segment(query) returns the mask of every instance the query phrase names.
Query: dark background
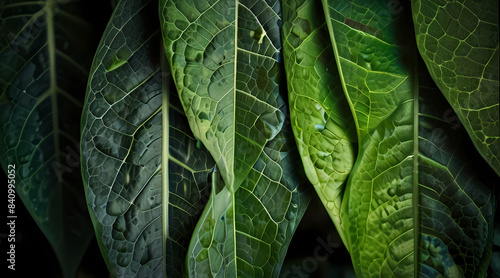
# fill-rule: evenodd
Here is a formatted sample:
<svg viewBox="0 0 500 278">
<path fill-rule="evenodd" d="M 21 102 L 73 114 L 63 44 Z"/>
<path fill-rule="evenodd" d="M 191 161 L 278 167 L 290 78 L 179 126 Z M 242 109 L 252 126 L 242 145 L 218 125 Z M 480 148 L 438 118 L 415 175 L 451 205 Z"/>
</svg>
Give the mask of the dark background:
<svg viewBox="0 0 500 278">
<path fill-rule="evenodd" d="M 316 194 L 313 192 L 313 198 L 290 244 L 282 269 L 282 274 L 287 272 L 292 273 L 286 277 L 355 277 L 349 254 L 342 244 L 333 224 Z M 62 277 L 59 265 L 51 246 L 22 204 L 20 198 L 16 195 L 16 272 L 8 271 L 6 258 L 9 244 L 5 238 L 8 233 L 7 220 L 7 199 L 6 194 L 7 178 L 2 169 L 0 175 L 0 183 L 5 193 L 0 193 L 3 198 L 0 216 L 0 256 L 1 264 L 0 277 Z M 77 278 L 110 277 L 102 257 L 97 242 L 94 237 L 83 259 Z M 102 33 L 112 12 L 112 6 L 116 1 L 107 1 L 87 0 L 83 11 L 86 16 L 87 21 L 92 23 L 96 31 Z M 327 242 L 333 238 L 336 243 L 331 246 L 333 252 L 329 253 L 324 261 L 314 260 L 315 249 L 321 246 L 320 242 Z M 500 224 L 500 215 L 496 214 L 496 222 Z M 494 246 L 494 252 L 500 252 L 500 247 Z M 95 41 L 95 48 L 97 48 L 98 39 Z M 491 274 L 491 268 L 489 277 L 498 277 Z M 324 247 L 320 254 L 325 254 Z"/>
</svg>

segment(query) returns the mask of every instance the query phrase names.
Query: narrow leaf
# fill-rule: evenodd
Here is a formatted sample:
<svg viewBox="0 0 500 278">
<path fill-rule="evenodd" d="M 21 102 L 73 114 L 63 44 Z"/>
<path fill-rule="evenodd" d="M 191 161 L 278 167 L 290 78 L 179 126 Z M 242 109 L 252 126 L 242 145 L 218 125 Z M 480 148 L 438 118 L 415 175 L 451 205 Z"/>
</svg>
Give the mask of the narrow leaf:
<svg viewBox="0 0 500 278">
<path fill-rule="evenodd" d="M 160 17 L 165 48 L 179 93 L 181 101 L 194 134 L 209 150 L 217 164 L 226 185 L 231 192 L 235 192 L 258 159 L 266 143 L 274 138 L 281 129 L 285 116 L 280 110 L 282 99 L 278 97 L 281 70 L 279 64 L 281 43 L 280 36 L 280 4 L 277 0 L 263 1 L 200 1 L 160 0 Z"/>
<path fill-rule="evenodd" d="M 297 145 L 308 178 L 314 186 L 345 244 L 347 245 L 340 216 L 340 209 L 346 180 L 353 166 L 355 157 L 354 146 L 357 139 L 355 126 L 350 109 L 345 97 L 338 72 L 326 22 L 323 15 L 316 12 L 323 9 L 320 2 L 303 0 L 286 1 L 283 6 L 283 13 L 284 59 L 288 82 L 291 122 Z"/>
<path fill-rule="evenodd" d="M 206 149 L 197 147 L 197 141 L 189 131 L 187 120 L 182 110 L 175 90 L 169 87 L 170 76 L 168 68 L 160 68 L 161 38 L 158 18 L 151 14 L 157 14 L 157 2 L 147 0 L 140 1 L 122 0 L 118 4 L 103 36 L 92 68 L 82 120 L 82 169 L 89 209 L 101 250 L 112 276 L 125 277 L 182 277 L 182 269 L 191 235 L 209 195 L 208 177 L 215 165 Z"/>
<path fill-rule="evenodd" d="M 78 148 L 79 128 L 77 123 L 81 113 L 86 81 L 90 65 L 87 55 L 91 55 L 92 41 L 90 26 L 82 19 L 80 3 L 63 3 L 53 0 L 35 2 L 31 1 L 9 1 L 5 0 L 0 2 L 0 97 L 0 154 L 2 167 L 7 172 L 12 164 L 15 168 L 15 189 L 22 202 L 52 246 L 59 261 L 64 277 L 74 277 L 84 253 L 92 237 L 92 227 L 86 208 L 79 169 L 80 163 Z M 15 208 L 10 214 L 17 214 Z"/>
<path fill-rule="evenodd" d="M 286 123 L 282 131 L 271 141 L 266 144 L 263 152 L 244 181 L 235 193 L 231 193 L 228 188 L 219 186 L 222 180 L 215 172 L 210 200 L 201 217 L 190 245 L 187 260 L 188 273 L 190 277 L 278 277 L 289 243 L 306 209 L 310 199 L 310 192 L 307 184 L 303 184 L 304 179 L 300 163 L 300 159 L 296 150 L 290 126 Z"/>
<path fill-rule="evenodd" d="M 437 1 L 420 0 L 412 2 L 412 9 L 417 45 L 431 75 L 441 91 L 451 105 L 461 121 L 479 152 L 495 171 L 500 175 L 500 130 L 499 35 L 498 1 Z"/>
</svg>

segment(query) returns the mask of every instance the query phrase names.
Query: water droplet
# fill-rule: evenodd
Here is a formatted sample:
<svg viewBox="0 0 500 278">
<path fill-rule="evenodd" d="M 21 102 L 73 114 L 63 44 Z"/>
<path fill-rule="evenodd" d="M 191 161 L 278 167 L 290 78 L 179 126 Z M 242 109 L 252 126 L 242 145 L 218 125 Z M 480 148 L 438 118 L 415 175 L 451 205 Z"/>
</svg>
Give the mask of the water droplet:
<svg viewBox="0 0 500 278">
<path fill-rule="evenodd" d="M 325 125 L 319 124 L 317 124 L 313 127 L 315 127 L 315 129 L 321 132 L 322 131 L 325 129 Z"/>
<path fill-rule="evenodd" d="M 23 167 L 21 172 L 21 176 L 23 179 L 28 177 L 28 176 L 30 172 L 29 167 Z"/>
<path fill-rule="evenodd" d="M 391 187 L 387 190 L 387 194 L 392 197 L 393 196 L 397 193 L 396 192 L 395 188 Z"/>
<path fill-rule="evenodd" d="M 330 155 L 331 154 L 326 152 L 320 151 L 318 151 L 317 154 L 319 157 L 326 157 Z"/>
<path fill-rule="evenodd" d="M 327 202 L 327 205 L 328 209 L 333 210 L 334 208 L 334 202 Z"/>
<path fill-rule="evenodd" d="M 125 176 L 125 185 L 128 185 L 130 182 L 130 174 L 128 171 Z"/>
</svg>

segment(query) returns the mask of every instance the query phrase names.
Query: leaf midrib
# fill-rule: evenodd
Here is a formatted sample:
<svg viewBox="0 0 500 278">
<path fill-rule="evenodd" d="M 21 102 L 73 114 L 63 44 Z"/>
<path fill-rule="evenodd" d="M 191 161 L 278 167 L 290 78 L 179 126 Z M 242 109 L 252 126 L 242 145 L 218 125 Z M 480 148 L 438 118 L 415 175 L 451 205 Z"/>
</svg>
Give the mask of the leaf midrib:
<svg viewBox="0 0 500 278">
<path fill-rule="evenodd" d="M 49 55 L 50 84 L 49 91 L 50 96 L 51 94 L 52 114 L 52 122 L 54 134 L 54 139 L 55 161 L 60 164 L 59 136 L 58 134 L 59 132 L 58 111 L 57 106 L 58 103 L 57 98 L 57 90 L 58 86 L 57 82 L 56 59 L 55 31 L 54 22 L 54 0 L 49 0 L 46 5 L 45 9 L 47 10 L 47 44 Z"/>
<path fill-rule="evenodd" d="M 162 166 L 162 234 L 163 270 L 163 276 L 167 278 L 167 264 L 166 260 L 168 251 L 167 248 L 168 230 L 169 232 L 168 217 L 169 191 L 169 171 L 168 167 L 169 155 L 169 90 L 168 85 L 169 83 L 167 79 L 169 77 L 162 73 L 162 105 L 161 109 L 162 115 Z M 161 72 L 163 73 L 168 72 L 167 67 L 165 53 L 163 47 L 160 48 L 161 56 Z"/>
<path fill-rule="evenodd" d="M 233 140 L 233 144 L 235 145 L 236 127 L 236 102 L 237 86 L 236 88 L 237 82 L 237 72 L 238 50 L 238 27 L 239 5 L 239 0 L 235 0 L 235 28 L 234 39 L 235 43 L 234 74 L 233 86 L 234 90 L 233 97 L 233 133 L 234 131 Z M 235 270 L 234 274 L 236 275 L 238 270 L 237 265 L 236 230 L 235 219 L 236 215 L 235 208 L 235 188 L 234 184 L 235 178 L 234 180 L 234 176 L 232 180 L 233 184 L 229 186 L 232 197 L 232 207 L 233 213 L 232 211 L 233 235 L 233 241 L 234 263 Z M 234 174 L 234 164 L 235 150 L 235 146 L 233 145 L 232 151 L 233 163 L 233 170 L 231 174 Z"/>
</svg>

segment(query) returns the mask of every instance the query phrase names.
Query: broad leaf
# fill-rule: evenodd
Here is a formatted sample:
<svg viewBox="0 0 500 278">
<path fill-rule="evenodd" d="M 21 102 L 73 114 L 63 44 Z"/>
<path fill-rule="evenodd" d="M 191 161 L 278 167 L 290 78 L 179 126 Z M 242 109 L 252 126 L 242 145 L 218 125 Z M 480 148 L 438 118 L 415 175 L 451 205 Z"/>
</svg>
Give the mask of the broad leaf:
<svg viewBox="0 0 500 278">
<path fill-rule="evenodd" d="M 220 175 L 213 179 L 212 194 L 198 224 L 189 249 L 187 260 L 188 273 L 190 277 L 278 277 L 290 241 L 306 209 L 310 199 L 309 185 L 303 183 L 305 178 L 300 163 L 300 158 L 297 153 L 289 123 L 285 123 L 282 131 L 271 141 L 266 144 L 263 152 L 239 188 L 235 193 L 231 193 L 226 186 L 222 188 Z"/>
<path fill-rule="evenodd" d="M 89 209 L 101 250 L 112 275 L 120 277 L 182 277 L 182 269 L 191 235 L 209 195 L 208 178 L 215 164 L 206 149 L 197 147 L 197 142 L 189 131 L 189 127 L 175 91 L 168 87 L 170 76 L 168 69 L 160 69 L 161 37 L 158 19 L 156 2 L 147 0 L 140 1 L 124 0 L 119 2 L 102 39 L 92 67 L 82 119 L 82 169 Z"/>
<path fill-rule="evenodd" d="M 500 137 L 499 50 L 499 32 L 498 1 L 494 0 L 478 1 L 439 1 L 417 0 L 412 2 L 413 17 L 418 48 L 432 77 L 458 116 L 478 150 L 495 171 L 500 175 Z"/>
<path fill-rule="evenodd" d="M 316 13 L 322 9 L 320 2 L 304 0 L 296 1 L 286 1 L 283 6 L 283 13 L 284 59 L 288 82 L 291 122 L 297 145 L 307 177 L 311 181 L 343 240 L 347 244 L 340 217 L 340 208 L 346 180 L 353 166 L 355 157 L 354 150 L 354 143 L 357 139 L 354 121 L 343 91 L 335 60 L 324 15 Z"/>
<path fill-rule="evenodd" d="M 451 108 L 445 106 L 433 84 L 422 74 L 417 84 L 416 57 L 404 57 L 402 53 L 414 53 L 411 47 L 399 46 L 411 33 L 397 27 L 406 25 L 404 9 L 395 10 L 385 1 L 366 1 L 340 2 L 323 0 L 325 13 L 341 79 L 358 128 L 359 153 L 348 181 L 342 205 L 341 216 L 349 243 L 351 256 L 357 275 L 361 277 L 376 275 L 382 277 L 464 277 L 483 276 L 490 260 L 493 233 L 494 201 L 492 193 L 475 172 L 478 162 L 473 163 L 465 151 L 472 147 L 463 135 L 465 131 L 455 125 Z"/>
<path fill-rule="evenodd" d="M 83 21 L 79 11 L 81 7 L 79 3 L 63 3 L 53 0 L 35 2 L 31 1 L 9 1 L 5 0 L 0 2 L 0 98 L 0 154 L 2 166 L 7 173 L 8 165 L 15 165 L 16 175 L 16 192 L 40 229 L 52 245 L 65 277 L 75 277 L 81 259 L 92 237 L 92 227 L 86 208 L 79 168 L 80 164 L 78 150 L 79 128 L 77 124 L 81 112 L 89 66 L 88 55 L 91 55 L 92 45 L 90 26 Z"/>
<path fill-rule="evenodd" d="M 226 185 L 231 192 L 235 192 L 244 180 L 259 157 L 266 143 L 274 138 L 281 129 L 285 116 L 280 110 L 279 85 L 281 71 L 279 64 L 281 43 L 280 36 L 280 3 L 276 0 L 238 1 L 160 0 L 160 17 L 165 48 L 176 84 L 193 133 L 207 147 L 217 164 Z"/>
</svg>

